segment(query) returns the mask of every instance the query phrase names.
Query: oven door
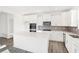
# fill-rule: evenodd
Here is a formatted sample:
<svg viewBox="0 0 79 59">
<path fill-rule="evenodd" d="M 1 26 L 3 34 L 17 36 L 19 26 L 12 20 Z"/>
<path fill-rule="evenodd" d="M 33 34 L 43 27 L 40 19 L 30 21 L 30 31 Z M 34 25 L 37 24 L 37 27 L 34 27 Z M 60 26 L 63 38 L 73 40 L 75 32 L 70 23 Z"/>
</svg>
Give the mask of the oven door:
<svg viewBox="0 0 79 59">
<path fill-rule="evenodd" d="M 30 23 L 30 32 L 36 32 L 36 23 Z"/>
</svg>

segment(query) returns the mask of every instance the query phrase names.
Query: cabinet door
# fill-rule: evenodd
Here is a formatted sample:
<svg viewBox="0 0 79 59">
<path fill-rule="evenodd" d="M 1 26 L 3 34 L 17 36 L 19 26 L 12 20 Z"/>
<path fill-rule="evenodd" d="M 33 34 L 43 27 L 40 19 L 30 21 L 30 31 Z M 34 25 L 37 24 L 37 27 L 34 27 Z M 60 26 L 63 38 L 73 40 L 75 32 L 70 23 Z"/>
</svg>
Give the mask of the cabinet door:
<svg viewBox="0 0 79 59">
<path fill-rule="evenodd" d="M 71 39 L 69 35 L 67 34 L 66 33 L 65 45 L 68 51 L 69 52 L 70 52 L 71 44 L 70 43 L 70 39 Z"/>
<path fill-rule="evenodd" d="M 43 17 L 43 15 L 41 14 L 39 15 L 37 15 L 37 25 L 39 26 L 43 26 L 43 20 L 44 22 Z"/>
<path fill-rule="evenodd" d="M 51 39 L 50 40 L 63 42 L 63 32 L 56 31 L 52 31 L 51 34 Z"/>
<path fill-rule="evenodd" d="M 79 53 L 79 46 L 75 46 L 75 51 L 74 49 L 75 53 Z"/>
<path fill-rule="evenodd" d="M 51 21 L 51 14 L 44 14 L 42 15 L 43 17 L 43 21 Z"/>
<path fill-rule="evenodd" d="M 52 25 L 55 26 L 67 26 L 67 19 L 68 21 L 66 13 L 61 13 L 57 15 L 53 15 L 52 18 Z"/>
<path fill-rule="evenodd" d="M 79 17 L 78 19 L 78 23 L 77 21 L 78 27 L 79 30 Z"/>
<path fill-rule="evenodd" d="M 74 39 L 75 38 L 73 38 L 67 34 L 66 35 L 65 45 L 69 53 L 75 53 L 75 49 L 76 51 L 75 47 L 74 42 L 75 44 Z"/>
<path fill-rule="evenodd" d="M 8 16 L 7 14 L 7 33 L 12 34 L 13 32 L 13 22 L 14 18 L 13 20 L 13 15 L 9 14 Z"/>
<path fill-rule="evenodd" d="M 71 19 L 70 12 L 63 12 L 61 16 L 62 16 L 61 20 L 62 18 L 62 25 L 65 26 L 71 26 Z"/>
<path fill-rule="evenodd" d="M 74 40 L 70 39 L 69 44 L 69 52 L 71 53 L 75 53 L 75 46 L 72 41 Z"/>
<path fill-rule="evenodd" d="M 5 13 L 1 13 L 0 19 L 1 23 L 0 21 L 1 27 L 0 26 L 1 29 L 1 33 L 6 34 L 7 34 L 7 15 Z"/>
<path fill-rule="evenodd" d="M 61 25 L 61 26 L 77 26 L 77 10 L 66 11 L 66 12 L 63 12 L 59 15 L 59 17 L 57 15 L 55 19 L 57 19 L 57 21 L 59 22 L 58 25 Z M 57 19 L 58 18 L 58 19 Z"/>
<path fill-rule="evenodd" d="M 78 27 L 79 30 L 79 8 L 77 11 L 77 20 L 78 22 L 77 21 Z"/>
<path fill-rule="evenodd" d="M 77 11 L 78 10 L 74 9 L 70 11 L 71 13 L 71 26 L 77 26 Z"/>
<path fill-rule="evenodd" d="M 61 20 L 61 16 L 59 15 L 55 15 L 51 17 L 53 18 L 52 21 L 52 25 L 55 26 L 61 26 L 62 21 Z"/>
<path fill-rule="evenodd" d="M 28 21 L 32 20 L 36 20 L 37 19 L 37 15 L 26 15 L 25 17 L 24 15 L 24 20 Z"/>
</svg>

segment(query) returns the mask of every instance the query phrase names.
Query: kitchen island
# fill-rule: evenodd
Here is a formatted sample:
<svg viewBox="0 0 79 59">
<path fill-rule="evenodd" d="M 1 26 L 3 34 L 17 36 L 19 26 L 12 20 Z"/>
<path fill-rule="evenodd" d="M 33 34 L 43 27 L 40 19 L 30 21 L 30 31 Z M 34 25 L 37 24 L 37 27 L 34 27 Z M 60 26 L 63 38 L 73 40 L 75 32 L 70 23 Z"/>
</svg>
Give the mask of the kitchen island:
<svg viewBox="0 0 79 59">
<path fill-rule="evenodd" d="M 15 47 L 28 51 L 35 53 L 48 53 L 48 48 L 49 40 L 50 36 L 49 38 L 50 35 L 49 34 L 51 33 L 47 32 L 18 32 L 20 33 L 15 33 L 14 38 L 14 47 Z"/>
</svg>

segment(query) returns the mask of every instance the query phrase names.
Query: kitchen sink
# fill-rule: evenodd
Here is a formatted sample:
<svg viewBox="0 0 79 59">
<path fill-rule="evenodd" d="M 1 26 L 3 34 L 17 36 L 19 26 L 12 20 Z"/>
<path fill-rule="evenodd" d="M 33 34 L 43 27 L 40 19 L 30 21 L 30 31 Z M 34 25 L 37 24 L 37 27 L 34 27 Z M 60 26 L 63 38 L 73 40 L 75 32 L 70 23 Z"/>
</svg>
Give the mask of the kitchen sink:
<svg viewBox="0 0 79 59">
<path fill-rule="evenodd" d="M 77 35 L 69 35 L 72 36 L 74 38 L 79 38 L 79 36 Z"/>
</svg>

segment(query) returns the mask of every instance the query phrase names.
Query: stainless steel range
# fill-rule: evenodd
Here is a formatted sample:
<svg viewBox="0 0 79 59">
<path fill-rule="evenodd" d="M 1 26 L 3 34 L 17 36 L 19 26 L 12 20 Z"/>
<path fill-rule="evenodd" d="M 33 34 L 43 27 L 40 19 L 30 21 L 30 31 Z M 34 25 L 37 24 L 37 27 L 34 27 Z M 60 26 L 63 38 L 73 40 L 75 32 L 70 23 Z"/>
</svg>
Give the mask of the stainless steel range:
<svg viewBox="0 0 79 59">
<path fill-rule="evenodd" d="M 43 31 L 51 31 L 51 21 L 44 21 L 43 24 Z"/>
</svg>

